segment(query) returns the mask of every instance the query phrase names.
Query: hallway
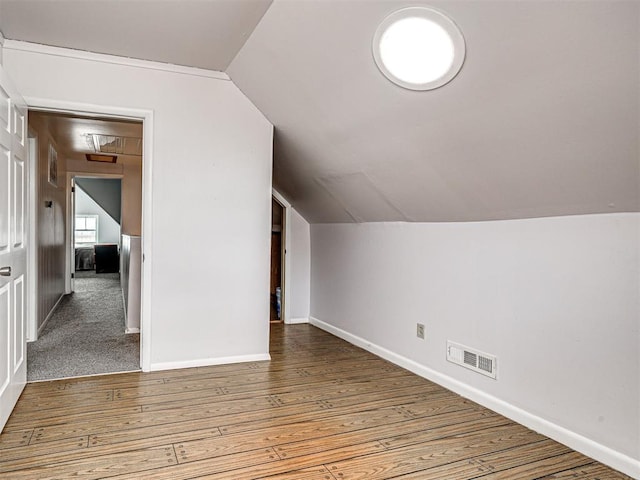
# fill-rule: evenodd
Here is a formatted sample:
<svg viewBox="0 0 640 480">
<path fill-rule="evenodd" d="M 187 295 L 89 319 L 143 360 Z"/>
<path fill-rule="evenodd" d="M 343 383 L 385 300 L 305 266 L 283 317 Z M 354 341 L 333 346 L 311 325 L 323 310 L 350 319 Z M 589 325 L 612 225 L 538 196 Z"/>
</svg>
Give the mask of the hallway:
<svg viewBox="0 0 640 480">
<path fill-rule="evenodd" d="M 139 370 L 139 334 L 124 334 L 125 326 L 122 293 L 120 287 L 119 274 L 98 274 L 92 272 L 76 272 L 75 292 L 64 297 L 41 333 L 37 341 L 28 344 L 27 362 L 27 378 L 28 382 L 117 372 L 132 371 Z"/>
</svg>

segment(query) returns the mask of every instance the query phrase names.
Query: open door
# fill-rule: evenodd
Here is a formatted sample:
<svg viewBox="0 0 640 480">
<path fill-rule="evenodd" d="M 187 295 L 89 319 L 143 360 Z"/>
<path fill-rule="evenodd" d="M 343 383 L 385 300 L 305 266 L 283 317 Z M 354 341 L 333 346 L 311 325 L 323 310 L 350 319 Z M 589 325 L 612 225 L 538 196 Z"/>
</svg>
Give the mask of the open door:
<svg viewBox="0 0 640 480">
<path fill-rule="evenodd" d="M 6 423 L 26 383 L 26 308 L 27 236 L 26 205 L 28 157 L 27 152 L 27 111 L 25 102 L 11 84 L 4 70 L 0 67 L 0 193 L 0 274 L 0 432 Z"/>
</svg>

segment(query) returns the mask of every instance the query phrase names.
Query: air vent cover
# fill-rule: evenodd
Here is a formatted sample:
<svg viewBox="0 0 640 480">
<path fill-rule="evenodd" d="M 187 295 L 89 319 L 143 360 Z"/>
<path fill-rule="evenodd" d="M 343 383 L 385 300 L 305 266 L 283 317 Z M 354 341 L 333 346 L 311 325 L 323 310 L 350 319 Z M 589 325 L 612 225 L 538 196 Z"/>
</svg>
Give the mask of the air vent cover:
<svg viewBox="0 0 640 480">
<path fill-rule="evenodd" d="M 142 156 L 142 139 L 137 137 L 131 137 L 97 134 L 86 134 L 87 146 L 97 153 Z"/>
<path fill-rule="evenodd" d="M 456 343 L 449 341 L 447 343 L 447 360 L 477 372 L 495 379 L 497 378 L 497 360 L 496 356 L 484 353 Z"/>
</svg>

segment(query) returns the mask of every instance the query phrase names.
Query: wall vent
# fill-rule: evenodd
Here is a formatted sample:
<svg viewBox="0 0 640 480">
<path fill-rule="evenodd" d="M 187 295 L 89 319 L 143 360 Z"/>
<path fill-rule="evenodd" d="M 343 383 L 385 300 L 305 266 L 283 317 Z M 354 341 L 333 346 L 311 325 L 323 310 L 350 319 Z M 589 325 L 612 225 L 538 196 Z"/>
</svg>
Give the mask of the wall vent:
<svg viewBox="0 0 640 480">
<path fill-rule="evenodd" d="M 447 343 L 447 360 L 477 372 L 495 379 L 497 378 L 497 360 L 496 356 L 484 353 L 456 343 L 449 341 Z"/>
</svg>

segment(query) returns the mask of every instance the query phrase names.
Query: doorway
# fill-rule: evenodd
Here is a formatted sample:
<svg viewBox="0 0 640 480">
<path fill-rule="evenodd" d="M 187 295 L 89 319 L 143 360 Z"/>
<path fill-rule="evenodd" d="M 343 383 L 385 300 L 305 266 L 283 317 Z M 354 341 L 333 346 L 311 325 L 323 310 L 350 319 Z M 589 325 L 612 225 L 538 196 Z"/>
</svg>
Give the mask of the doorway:
<svg viewBox="0 0 640 480">
<path fill-rule="evenodd" d="M 71 206 L 72 215 L 71 220 L 72 245 L 74 249 L 71 260 L 72 278 L 76 281 L 80 272 L 92 271 L 97 274 L 104 273 L 120 273 L 119 260 L 119 253 L 121 249 L 121 212 L 122 178 L 117 178 L 97 176 L 78 176 L 71 178 L 71 189 L 72 193 Z"/>
<path fill-rule="evenodd" d="M 277 201 L 275 197 L 272 197 L 271 239 L 270 270 L 270 322 L 283 322 L 284 286 L 284 257 L 285 251 L 284 247 L 285 243 L 284 239 L 285 231 L 284 225 L 285 219 L 284 210 L 284 206 Z"/>
<path fill-rule="evenodd" d="M 29 380 L 38 380 L 135 370 L 140 370 L 141 350 L 139 335 L 126 335 L 125 331 L 136 333 L 140 332 L 141 258 L 136 259 L 133 271 L 127 263 L 127 279 L 122 279 L 122 244 L 130 245 L 133 236 L 140 246 L 142 226 L 142 166 L 143 121 L 67 112 L 30 111 L 30 124 L 38 139 L 37 180 L 35 223 L 38 264 L 34 277 L 38 279 L 34 293 L 38 297 L 39 307 L 32 319 L 38 339 L 29 344 Z M 123 282 L 132 278 L 137 282 L 136 298 L 127 298 L 134 307 L 127 310 L 128 315 L 137 309 L 137 325 L 129 330 L 123 304 Z M 52 151 L 58 164 L 52 166 Z M 66 357 L 59 357 L 58 352 L 66 352 Z M 45 206 L 42 213 L 39 207 L 43 202 Z"/>
</svg>

